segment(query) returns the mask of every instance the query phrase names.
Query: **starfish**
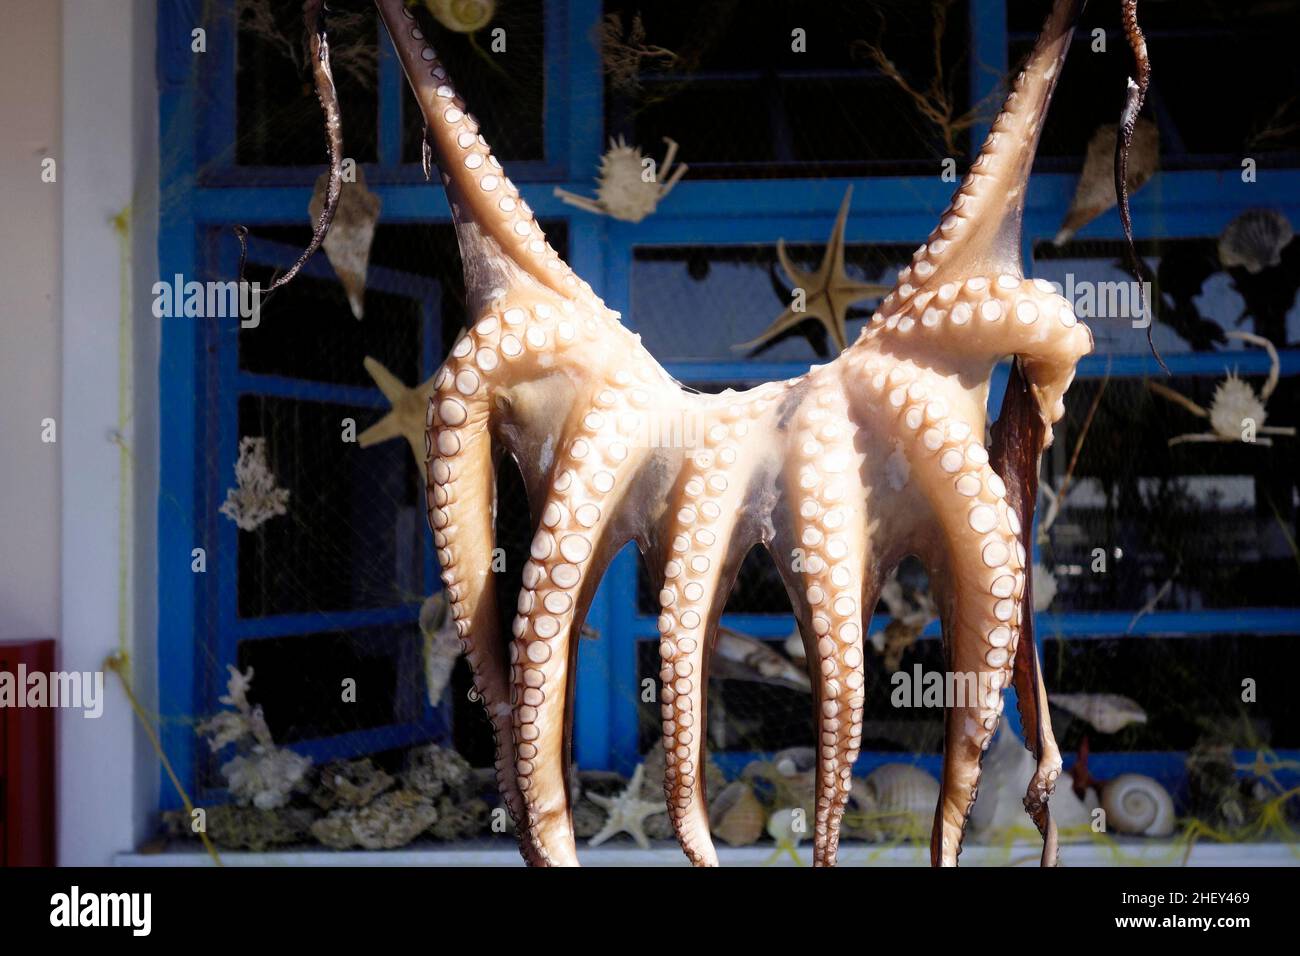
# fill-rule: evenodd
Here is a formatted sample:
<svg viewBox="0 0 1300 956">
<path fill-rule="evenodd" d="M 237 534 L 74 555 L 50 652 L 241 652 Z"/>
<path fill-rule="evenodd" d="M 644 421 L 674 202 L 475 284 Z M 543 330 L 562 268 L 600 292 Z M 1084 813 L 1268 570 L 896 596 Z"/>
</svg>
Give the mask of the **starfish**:
<svg viewBox="0 0 1300 956">
<path fill-rule="evenodd" d="M 359 444 L 363 449 L 401 435 L 406 438 L 415 456 L 418 468 L 424 470 L 427 452 L 426 443 L 426 422 L 431 399 L 435 391 L 432 378 L 414 388 L 408 387 L 383 365 L 372 357 L 366 357 L 363 363 L 366 370 L 390 404 L 391 411 L 357 437 Z"/>
<path fill-rule="evenodd" d="M 649 841 L 644 831 L 644 822 L 647 817 L 666 812 L 666 807 L 662 801 L 649 801 L 641 799 L 641 791 L 644 775 L 644 764 L 639 764 L 628 786 L 621 794 L 610 797 L 594 794 L 589 795 L 591 800 L 606 810 L 608 815 L 602 828 L 589 842 L 589 846 L 597 846 L 621 832 L 625 832 L 632 836 L 640 848 L 649 849 Z"/>
<path fill-rule="evenodd" d="M 849 307 L 857 302 L 886 295 L 891 287 L 886 285 L 857 282 L 844 272 L 844 233 L 852 192 L 851 184 L 847 189 L 820 265 L 814 273 L 799 271 L 788 258 L 783 239 L 777 239 L 777 255 L 783 269 L 793 282 L 795 290 L 804 292 L 803 308 L 796 310 L 792 303 L 758 338 L 733 347 L 740 351 L 757 347 L 810 318 L 814 318 L 825 327 L 836 346 L 837 353 L 847 346 L 846 324 Z"/>
</svg>

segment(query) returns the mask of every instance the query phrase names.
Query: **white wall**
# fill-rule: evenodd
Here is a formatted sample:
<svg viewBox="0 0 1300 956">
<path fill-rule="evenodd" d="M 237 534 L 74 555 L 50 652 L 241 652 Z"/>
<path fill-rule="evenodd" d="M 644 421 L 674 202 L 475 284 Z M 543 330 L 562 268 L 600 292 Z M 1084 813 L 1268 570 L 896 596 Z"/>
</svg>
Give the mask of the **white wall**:
<svg viewBox="0 0 1300 956">
<path fill-rule="evenodd" d="M 59 472 L 61 444 L 41 443 L 41 420 L 48 417 L 60 420 L 59 228 L 61 185 L 41 182 L 41 159 L 60 158 L 60 5 L 43 0 L 7 0 L 3 11 L 10 28 L 0 29 L 0 173 L 0 489 L 0 636 L 0 640 L 56 636 L 59 629 Z"/>
<path fill-rule="evenodd" d="M 157 275 L 157 100 L 154 73 L 155 17 L 153 0 L 64 0 L 62 7 L 62 282 L 61 555 L 62 577 L 60 665 L 64 670 L 97 671 L 122 640 L 131 661 L 131 681 L 145 709 L 153 712 L 156 700 L 156 549 L 158 327 L 150 309 L 149 291 Z M 135 847 L 146 833 L 157 802 L 159 772 L 155 757 L 117 679 L 107 677 L 104 716 L 94 721 L 68 710 L 59 714 L 59 859 L 64 864 L 107 865 L 117 852 Z M 122 234 L 111 220 L 126 211 L 130 227 Z"/>
</svg>

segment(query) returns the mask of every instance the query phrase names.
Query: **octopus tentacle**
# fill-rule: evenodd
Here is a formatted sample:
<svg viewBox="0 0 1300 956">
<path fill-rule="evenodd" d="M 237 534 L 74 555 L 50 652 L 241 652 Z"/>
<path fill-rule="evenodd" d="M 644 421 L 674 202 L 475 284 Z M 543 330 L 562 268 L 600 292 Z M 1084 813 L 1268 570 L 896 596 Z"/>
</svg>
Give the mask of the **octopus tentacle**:
<svg viewBox="0 0 1300 956">
<path fill-rule="evenodd" d="M 796 447 L 787 466 L 787 483 L 793 493 L 795 544 L 802 550 L 801 619 L 805 633 L 818 727 L 818 752 L 814 815 L 814 866 L 835 866 L 840 823 L 850 794 L 852 768 L 861 744 L 865 675 L 863 635 L 865 564 L 868 553 L 865 501 L 867 492 L 859 477 L 864 458 L 854 443 L 859 429 L 849 414 L 848 403 L 837 377 L 812 393 L 792 422 L 791 437 Z"/>
<path fill-rule="evenodd" d="M 588 284 L 579 279 L 548 243 L 529 206 L 524 202 L 480 133 L 477 121 L 466 110 L 466 106 L 409 8 L 400 0 L 375 0 L 427 126 L 426 141 L 434 154 L 457 223 L 471 223 L 532 278 L 558 295 L 596 299 Z"/>
<path fill-rule="evenodd" d="M 496 493 L 487 396 L 480 370 L 467 361 L 474 339 L 467 332 L 454 349 L 462 354 L 448 362 L 438 375 L 428 412 L 427 507 L 442 576 L 455 626 L 472 673 L 474 687 L 487 712 L 493 731 L 496 751 L 494 761 L 499 791 L 517 828 L 523 819 L 524 804 L 515 779 L 513 727 L 505 646 L 499 626 L 494 574 L 484 572 L 491 567 L 495 539 L 492 518 Z M 527 857 L 532 855 L 520 841 Z"/>
<path fill-rule="evenodd" d="M 932 860 L 941 865 L 956 865 L 968 816 L 978 789 L 981 758 L 997 728 L 1003 705 L 1002 690 L 1008 685 L 1019 636 L 1020 605 L 1025 581 L 1025 555 L 1017 540 L 1014 519 L 996 493 L 1002 484 L 990 467 L 965 470 L 957 481 L 968 478 L 981 482 L 985 488 L 960 506 L 960 515 L 948 530 L 978 545 L 972 558 L 970 548 L 954 548 L 950 553 L 948 591 L 953 593 L 943 617 L 954 700 L 948 700 L 941 799 L 932 846 Z M 964 492 L 953 490 L 948 494 L 965 498 Z"/>
<path fill-rule="evenodd" d="M 1020 272 L 1020 225 L 1029 176 L 1046 112 L 1069 50 L 1075 23 L 1083 7 L 1083 0 L 1066 0 L 1055 4 L 1033 48 L 994 121 L 979 154 L 932 233 L 913 269 L 931 268 L 936 281 L 980 273 Z"/>
<path fill-rule="evenodd" d="M 675 831 L 686 855 L 697 866 L 717 866 L 717 857 L 709 835 L 704 753 L 708 656 L 720 618 L 743 557 L 759 537 L 747 520 L 746 504 L 756 460 L 769 430 L 763 427 L 772 391 L 760 388 L 702 416 L 701 447 L 686 454 L 673 496 L 682 506 L 670 514 L 662 538 L 668 550 L 660 596 L 661 709 L 666 757 L 665 795 Z"/>
<path fill-rule="evenodd" d="M 1033 568 L 1026 568 L 1025 592 L 1022 596 L 1021 633 L 1015 655 L 1013 677 L 1026 745 L 1037 761 L 1035 774 L 1028 786 L 1024 802 L 1026 810 L 1044 838 L 1042 866 L 1058 865 L 1057 830 L 1047 804 L 1062 767 L 1060 752 L 1052 731 L 1047 694 L 1035 641 L 1033 614 L 1024 610 L 1033 607 Z M 1045 443 L 1045 426 L 1034 410 L 1035 401 L 1018 361 L 1013 369 L 999 417 L 992 429 L 991 465 L 1006 477 L 1007 507 L 1021 519 L 1020 543 L 1027 548 L 1031 546 L 1033 504 L 1036 500 L 1041 451 Z"/>
<path fill-rule="evenodd" d="M 567 763 L 565 723 L 569 703 L 574 630 L 585 607 L 584 595 L 594 591 L 602 555 L 621 543 L 603 540 L 611 525 L 606 516 L 615 512 L 641 457 L 630 444 L 642 427 L 637 407 L 650 401 L 644 392 L 640 402 L 603 387 L 572 430 L 553 470 L 555 477 L 543 508 L 524 572 L 511 654 L 515 709 L 516 770 L 521 791 L 525 794 L 527 835 L 540 855 L 553 864 L 576 864 L 565 769 Z M 606 419 L 618 421 L 618 431 L 606 429 Z"/>
</svg>

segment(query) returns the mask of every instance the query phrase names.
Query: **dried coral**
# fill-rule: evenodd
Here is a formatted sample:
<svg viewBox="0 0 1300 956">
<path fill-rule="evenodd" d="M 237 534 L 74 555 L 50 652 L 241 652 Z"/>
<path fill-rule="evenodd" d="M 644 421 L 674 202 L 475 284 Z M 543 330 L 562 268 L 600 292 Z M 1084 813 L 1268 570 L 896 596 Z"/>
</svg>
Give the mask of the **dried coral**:
<svg viewBox="0 0 1300 956">
<path fill-rule="evenodd" d="M 199 724 L 197 731 L 201 736 L 207 736 L 213 753 L 229 745 L 239 745 L 244 750 L 220 768 L 232 796 L 240 806 L 250 805 L 265 810 L 285 806 L 293 794 L 301 790 L 312 763 L 311 759 L 275 745 L 260 706 L 252 706 L 247 698 L 253 675 L 253 668 L 244 673 L 229 665 L 228 693 L 218 700 L 235 710 L 217 715 Z"/>
<path fill-rule="evenodd" d="M 437 819 L 429 830 L 429 834 L 436 839 L 444 841 L 462 840 L 481 834 L 486 827 L 489 815 L 489 808 L 485 800 L 473 798 L 462 802 L 458 802 L 444 795 L 437 803 Z"/>
<path fill-rule="evenodd" d="M 473 771 L 467 760 L 453 750 L 434 744 L 430 744 L 422 747 L 414 748 L 407 753 L 406 766 L 400 777 L 404 786 L 434 800 L 446 794 L 466 797 L 473 784 Z"/>
<path fill-rule="evenodd" d="M 640 74 L 646 65 L 669 68 L 679 60 L 675 52 L 660 46 L 646 44 L 646 31 L 639 12 L 634 14 L 629 25 L 625 28 L 620 13 L 606 14 L 601 25 L 601 49 L 604 68 L 614 92 L 633 97 L 641 92 Z"/>
<path fill-rule="evenodd" d="M 329 18 L 331 60 L 336 69 L 350 74 L 363 89 L 374 89 L 377 73 L 378 47 L 370 40 L 368 30 L 369 12 L 331 8 Z M 300 73 L 307 69 L 307 51 L 302 41 L 302 32 L 297 21 L 290 27 L 280 25 L 274 0 L 238 0 L 237 15 L 239 29 L 257 37 L 290 61 Z M 282 9 L 293 9 L 293 4 L 279 4 Z"/>
<path fill-rule="evenodd" d="M 235 521 L 240 530 L 253 531 L 272 517 L 286 514 L 290 494 L 289 490 L 278 487 L 275 476 L 271 473 L 266 454 L 266 439 L 259 437 L 245 437 L 240 440 L 238 459 L 235 467 L 236 487 L 228 489 L 226 501 L 219 508 L 220 513 Z"/>
<path fill-rule="evenodd" d="M 401 789 L 384 794 L 365 807 L 335 810 L 311 826 L 312 835 L 321 843 L 335 849 L 350 849 L 358 846 L 369 850 L 398 848 L 408 844 L 437 821 L 438 814 L 433 802 L 425 795 L 410 789 Z"/>
<path fill-rule="evenodd" d="M 879 35 L 876 41 L 858 40 L 851 43 L 851 49 L 857 54 L 865 56 L 889 79 L 910 98 L 920 115 L 933 124 L 942 135 L 947 156 L 953 156 L 958 154 L 958 138 L 961 133 L 981 121 L 980 104 L 960 114 L 956 112 L 957 99 L 951 82 L 947 75 L 942 55 L 948 13 L 956 0 L 931 0 L 933 64 L 933 74 L 925 90 L 914 87 L 888 55 L 882 45 L 886 24 L 883 15 L 879 15 Z"/>
<path fill-rule="evenodd" d="M 263 747 L 258 745 L 249 754 L 237 756 L 222 766 L 221 770 L 231 794 L 240 805 L 250 805 L 264 810 L 285 806 L 292 795 L 303 788 L 304 779 L 312 763 L 311 759 L 286 749 L 275 747 Z"/>
<path fill-rule="evenodd" d="M 206 808 L 205 826 L 207 834 L 216 845 L 225 849 L 261 852 L 278 847 L 305 842 L 309 838 L 314 815 L 308 808 L 288 807 L 267 810 L 229 805 Z M 196 838 L 191 817 L 185 810 L 166 811 L 162 816 L 163 826 L 168 835 L 181 838 Z"/>
<path fill-rule="evenodd" d="M 324 810 L 331 810 L 340 807 L 357 807 L 364 806 L 395 783 L 394 778 L 372 762 L 368 757 L 360 760 L 332 762 L 320 769 L 317 786 L 311 795 L 311 800 Z"/>
</svg>

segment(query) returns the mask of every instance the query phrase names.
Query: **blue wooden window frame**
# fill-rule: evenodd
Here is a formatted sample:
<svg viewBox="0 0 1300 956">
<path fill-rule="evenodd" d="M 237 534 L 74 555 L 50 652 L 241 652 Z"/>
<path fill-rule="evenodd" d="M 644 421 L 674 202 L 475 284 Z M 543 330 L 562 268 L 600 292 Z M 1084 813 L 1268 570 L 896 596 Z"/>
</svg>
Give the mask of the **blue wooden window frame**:
<svg viewBox="0 0 1300 956">
<path fill-rule="evenodd" d="M 856 187 L 848 231 L 853 243 L 914 243 L 927 234 L 952 191 L 938 176 L 805 180 L 684 180 L 655 215 L 636 226 L 577 211 L 554 198 L 553 186 L 587 194 L 604 144 L 603 74 L 589 31 L 602 15 L 601 0 L 547 0 L 545 21 L 545 160 L 511 164 L 511 172 L 538 217 L 566 222 L 570 263 L 634 327 L 629 291 L 633 256 L 638 246 L 769 244 L 777 234 L 792 242 L 822 243 L 848 182 Z M 200 320 L 166 319 L 162 330 L 159 537 L 159 680 L 164 746 L 184 781 L 194 780 L 197 741 L 186 718 L 204 711 L 194 641 L 215 618 L 218 654 L 232 654 L 236 640 L 316 630 L 346 618 L 347 626 L 415 619 L 411 607 L 234 623 L 232 591 L 210 590 L 189 570 L 190 550 L 203 545 L 232 562 L 235 532 L 228 521 L 212 540 L 202 456 L 217 441 L 222 462 L 235 460 L 234 412 L 240 391 L 289 388 L 300 397 L 303 383 L 267 381 L 235 371 L 228 359 L 206 360 L 203 346 L 215 332 Z M 318 168 L 235 168 L 228 151 L 234 139 L 234 1 L 177 0 L 159 7 L 157 43 L 162 156 L 159 273 L 191 276 L 218 267 L 229 276 L 228 250 L 216 258 L 210 237 L 232 223 L 301 225 Z M 653 617 L 637 613 L 635 555 L 629 547 L 614 560 L 590 610 L 590 622 L 602 640 L 584 643 L 578 664 L 574 751 L 581 767 L 630 771 L 638 757 L 636 642 L 656 636 Z M 1134 215 L 1143 236 L 1169 238 L 1214 236 L 1246 207 L 1272 206 L 1300 222 L 1300 169 L 1267 169 L 1248 187 L 1231 167 L 1224 171 L 1161 172 L 1134 197 Z M 400 163 L 402 76 L 381 26 L 378 100 L 379 162 L 365 167 L 368 185 L 382 197 L 384 223 L 449 223 L 442 190 L 424 183 L 417 166 Z M 1224 611 L 1149 613 L 1132 628 L 1132 638 L 1240 632 L 1273 635 L 1300 634 L 1300 609 L 1256 608 Z M 971 0 L 971 98 L 980 100 L 1007 67 L 1006 0 Z M 1024 217 L 1024 259 L 1031 264 L 1034 241 L 1053 235 L 1074 192 L 1074 174 L 1036 175 Z M 735 360 L 669 363 L 668 370 L 684 383 L 776 379 L 802 374 L 808 363 Z M 1076 639 L 1114 637 L 1129 633 L 1131 612 L 1039 614 L 1037 633 Z M 1172 752 L 1094 754 L 1095 769 L 1103 775 L 1134 769 L 1178 778 L 1184 754 Z M 1079 377 L 1148 375 L 1158 371 L 1150 355 L 1091 356 L 1080 365 Z M 783 639 L 794 626 L 788 615 L 730 615 L 723 623 L 761 638 Z M 1226 364 L 1221 353 L 1167 355 L 1175 375 L 1220 376 Z M 383 407 L 374 389 L 320 386 L 319 397 L 369 408 Z M 1120 239 L 1118 218 L 1112 211 L 1084 229 L 1085 239 Z M 1267 371 L 1266 356 L 1246 351 L 1230 359 L 1244 374 Z M 205 417 L 202 395 L 215 374 L 222 399 L 214 421 Z M 190 30 L 205 25 L 210 49 L 201 65 L 190 50 Z M 1300 375 L 1300 349 L 1282 351 L 1282 375 Z M 718 754 L 725 768 L 738 769 L 753 753 Z M 324 756 L 338 738 L 294 748 Z M 899 755 L 864 753 L 859 771 Z M 939 755 L 921 755 L 917 763 L 937 770 Z M 164 780 L 164 805 L 178 805 Z M 1004 374 L 995 381 L 993 404 L 999 401 Z M 987 130 L 975 129 L 971 141 L 978 146 Z M 364 748 L 363 733 L 345 743 Z"/>
</svg>

